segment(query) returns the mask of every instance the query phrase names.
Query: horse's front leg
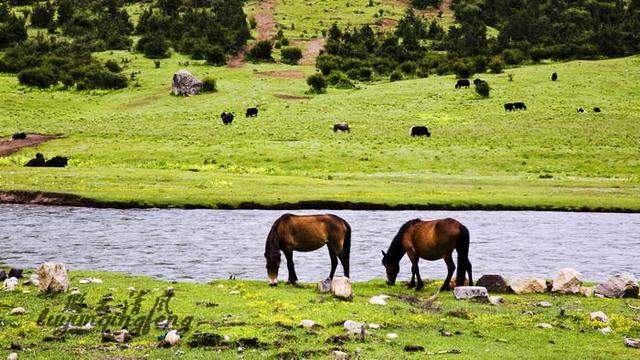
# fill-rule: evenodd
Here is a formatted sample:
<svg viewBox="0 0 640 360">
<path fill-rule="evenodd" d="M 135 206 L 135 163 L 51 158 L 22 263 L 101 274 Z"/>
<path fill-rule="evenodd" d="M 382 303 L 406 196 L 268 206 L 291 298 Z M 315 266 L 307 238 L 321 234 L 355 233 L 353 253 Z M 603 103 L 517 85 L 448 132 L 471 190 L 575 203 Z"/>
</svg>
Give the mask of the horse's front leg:
<svg viewBox="0 0 640 360">
<path fill-rule="evenodd" d="M 413 275 L 414 276 L 415 274 L 416 282 L 416 290 L 422 290 L 424 286 L 423 280 L 421 278 L 419 271 L 419 257 L 412 249 L 411 251 L 407 251 L 407 254 L 412 264 L 412 285 L 414 281 Z"/>
<path fill-rule="evenodd" d="M 293 259 L 293 250 L 289 249 L 283 249 L 282 252 L 283 252 L 285 256 L 287 261 L 288 275 L 288 283 L 292 285 L 296 285 L 298 279 L 296 274 L 295 271 Z"/>
<path fill-rule="evenodd" d="M 442 284 L 441 291 L 447 291 L 451 290 L 450 285 L 451 280 L 456 267 L 450 253 L 447 255 L 443 256 L 443 258 L 447 266 L 448 273 L 443 285 Z"/>
</svg>

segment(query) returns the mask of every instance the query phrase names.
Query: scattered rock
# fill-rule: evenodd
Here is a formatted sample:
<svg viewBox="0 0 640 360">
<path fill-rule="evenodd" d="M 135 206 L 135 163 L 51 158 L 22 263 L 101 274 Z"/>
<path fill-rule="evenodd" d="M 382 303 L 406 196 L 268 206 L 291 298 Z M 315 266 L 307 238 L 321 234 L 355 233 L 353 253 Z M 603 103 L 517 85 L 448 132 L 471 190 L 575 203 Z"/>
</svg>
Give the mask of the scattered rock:
<svg viewBox="0 0 640 360">
<path fill-rule="evenodd" d="M 129 341 L 132 337 L 130 333 L 125 329 L 113 332 L 107 329 L 102 334 L 102 341 L 105 342 L 111 342 L 124 343 Z"/>
<path fill-rule="evenodd" d="M 22 315 L 26 313 L 26 309 L 23 307 L 16 307 L 11 310 L 9 314 L 12 315 Z"/>
<path fill-rule="evenodd" d="M 606 327 L 598 330 L 604 335 L 607 335 L 611 333 L 612 331 L 613 330 L 609 327 Z"/>
<path fill-rule="evenodd" d="M 602 323 L 606 323 L 609 321 L 608 317 L 605 313 L 601 311 L 596 311 L 598 312 L 591 312 L 590 317 L 592 321 L 597 321 Z"/>
<path fill-rule="evenodd" d="M 369 333 L 365 330 L 366 326 L 364 323 L 354 321 L 350 320 L 348 320 L 344 322 L 343 326 L 346 331 L 353 334 L 362 334 L 364 331 L 364 335 Z"/>
<path fill-rule="evenodd" d="M 5 280 L 4 279 L 3 286 L 3 290 L 6 291 L 13 291 L 15 290 L 17 285 L 18 285 L 18 279 L 13 277 L 12 277 Z"/>
<path fill-rule="evenodd" d="M 177 331 L 178 330 L 172 330 L 167 333 L 167 334 L 164 339 L 165 342 L 171 346 L 175 346 L 181 342 L 181 338 Z"/>
<path fill-rule="evenodd" d="M 382 294 L 380 295 L 374 296 L 369 299 L 369 303 L 371 304 L 378 305 L 387 305 L 387 301 L 386 300 L 390 297 L 387 295 Z"/>
<path fill-rule="evenodd" d="M 640 339 L 625 338 L 624 341 L 625 346 L 633 348 L 640 349 Z"/>
<path fill-rule="evenodd" d="M 346 277 L 334 277 L 331 283 L 331 291 L 334 296 L 343 299 L 353 299 L 353 292 L 350 280 Z"/>
<path fill-rule="evenodd" d="M 40 284 L 40 282 L 38 274 L 31 274 L 28 280 L 24 282 L 23 281 L 23 285 L 32 285 L 38 287 Z"/>
<path fill-rule="evenodd" d="M 552 292 L 564 294 L 575 294 L 579 293 L 582 282 L 582 276 L 579 272 L 572 268 L 562 268 L 558 273 L 552 284 Z"/>
<path fill-rule="evenodd" d="M 407 345 L 404 347 L 404 351 L 407 352 L 419 352 L 424 351 L 424 347 L 419 345 Z"/>
<path fill-rule="evenodd" d="M 14 277 L 18 279 L 21 279 L 23 276 L 23 269 L 17 268 L 11 268 L 9 272 L 7 277 L 10 278 Z"/>
<path fill-rule="evenodd" d="M 535 304 L 534 305 L 538 307 L 543 307 L 545 308 L 550 307 L 553 305 L 549 302 L 545 301 L 540 301 L 542 302 L 539 302 Z"/>
<path fill-rule="evenodd" d="M 510 293 L 511 289 L 508 283 L 502 276 L 494 274 L 489 275 L 484 275 L 476 282 L 476 286 L 480 286 L 484 287 L 491 293 Z"/>
<path fill-rule="evenodd" d="M 625 297 L 630 298 L 634 298 L 638 297 L 639 289 L 637 281 L 633 275 L 623 274 L 616 274 L 603 283 L 601 283 L 595 288 L 595 293 L 610 298 L 620 298 Z"/>
<path fill-rule="evenodd" d="M 101 279 L 97 278 L 84 278 L 86 279 L 82 279 L 78 282 L 81 284 L 88 284 L 93 283 L 98 284 L 102 284 L 103 282 Z"/>
<path fill-rule="evenodd" d="M 380 324 L 374 323 L 370 323 L 369 325 L 368 323 L 368 328 L 372 329 L 376 329 L 376 330 L 381 328 L 382 326 Z"/>
<path fill-rule="evenodd" d="M 157 329 L 164 330 L 170 329 L 172 325 L 172 324 L 168 319 L 164 319 L 166 320 L 161 321 L 156 324 Z"/>
<path fill-rule="evenodd" d="M 137 291 L 135 287 L 128 287 L 127 289 L 129 292 L 133 292 Z"/>
<path fill-rule="evenodd" d="M 18 354 L 14 352 L 13 352 L 8 355 L 7 360 L 18 360 Z"/>
<path fill-rule="evenodd" d="M 326 293 L 331 291 L 331 280 L 332 279 L 328 278 L 324 280 L 323 280 L 318 283 L 318 291 L 322 293 Z"/>
<path fill-rule="evenodd" d="M 535 326 L 542 329 L 551 329 L 554 327 L 550 324 L 546 323 L 540 323 Z"/>
<path fill-rule="evenodd" d="M 394 340 L 392 339 L 397 339 L 398 337 L 399 336 L 395 333 L 389 333 L 385 336 L 389 339 Z"/>
<path fill-rule="evenodd" d="M 488 292 L 485 287 L 477 286 L 459 286 L 454 289 L 454 296 L 459 300 L 470 300 L 472 299 L 484 301 L 488 301 Z"/>
<path fill-rule="evenodd" d="M 519 294 L 540 293 L 544 293 L 547 288 L 545 280 L 540 278 L 517 278 L 510 281 L 510 287 L 514 293 Z"/>
<path fill-rule="evenodd" d="M 594 294 L 594 288 L 592 287 L 587 287 L 581 286 L 579 292 L 585 297 L 592 297 Z"/>
<path fill-rule="evenodd" d="M 335 359 L 338 360 L 345 360 L 349 359 L 349 357 L 348 353 L 337 350 L 335 350 L 334 353 Z"/>
<path fill-rule="evenodd" d="M 237 290 L 233 290 L 228 293 L 231 295 L 239 295 L 240 293 L 241 292 Z"/>
<path fill-rule="evenodd" d="M 167 287 L 167 289 L 165 291 L 165 295 L 168 297 L 172 297 L 174 294 L 174 288 L 170 286 L 171 287 Z"/>
<path fill-rule="evenodd" d="M 309 329 L 310 328 L 318 327 L 319 326 L 315 321 L 307 319 L 305 319 L 300 322 L 299 327 L 305 328 Z"/>
<path fill-rule="evenodd" d="M 37 272 L 39 279 L 39 290 L 45 292 L 66 292 L 69 287 L 69 280 L 66 268 L 64 264 L 47 262 L 47 263 L 42 264 L 38 267 Z"/>
<path fill-rule="evenodd" d="M 489 296 L 489 302 L 494 305 L 496 305 L 503 304 L 505 301 L 503 297 L 497 296 Z"/>
<path fill-rule="evenodd" d="M 172 83 L 172 92 L 174 95 L 189 96 L 195 95 L 202 89 L 203 83 L 188 71 L 183 69 L 174 73 Z"/>
</svg>

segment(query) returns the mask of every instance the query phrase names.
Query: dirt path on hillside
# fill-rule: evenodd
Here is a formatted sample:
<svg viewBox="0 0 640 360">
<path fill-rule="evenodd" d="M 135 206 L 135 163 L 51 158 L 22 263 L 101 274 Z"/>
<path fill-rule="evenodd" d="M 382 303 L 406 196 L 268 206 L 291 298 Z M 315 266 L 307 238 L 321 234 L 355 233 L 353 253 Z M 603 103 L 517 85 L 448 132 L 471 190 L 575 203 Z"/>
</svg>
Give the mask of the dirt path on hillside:
<svg viewBox="0 0 640 360">
<path fill-rule="evenodd" d="M 256 41 L 268 40 L 272 38 L 276 35 L 276 22 L 274 17 L 274 13 L 276 5 L 276 0 L 267 0 L 259 2 L 258 6 L 258 11 L 253 15 L 256 21 L 256 33 L 257 31 Z M 238 68 L 243 66 L 245 62 L 245 56 L 247 52 L 251 47 L 250 45 L 246 45 L 240 52 L 229 59 L 228 63 L 228 67 L 234 68 Z"/>
<path fill-rule="evenodd" d="M 324 47 L 326 43 L 326 39 L 322 37 L 318 37 L 310 40 L 292 40 L 291 44 L 302 48 L 303 57 L 298 64 L 305 65 L 315 65 L 315 60 L 320 53 L 320 52 Z"/>
<path fill-rule="evenodd" d="M 7 156 L 12 154 L 18 151 L 23 148 L 28 147 L 35 147 L 44 142 L 62 137 L 61 135 L 52 135 L 32 134 L 28 134 L 27 138 L 23 140 L 6 140 L 0 141 L 0 156 Z"/>
</svg>

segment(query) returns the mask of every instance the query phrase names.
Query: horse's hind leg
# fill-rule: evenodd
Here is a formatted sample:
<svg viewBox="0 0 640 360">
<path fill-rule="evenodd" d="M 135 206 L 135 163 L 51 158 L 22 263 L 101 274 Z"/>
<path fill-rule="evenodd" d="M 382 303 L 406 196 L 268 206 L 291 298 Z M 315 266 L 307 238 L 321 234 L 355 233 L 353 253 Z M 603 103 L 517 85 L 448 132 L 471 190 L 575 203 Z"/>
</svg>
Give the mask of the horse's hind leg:
<svg viewBox="0 0 640 360">
<path fill-rule="evenodd" d="M 467 266 L 466 264 L 467 269 L 469 284 L 469 286 L 473 286 L 472 270 L 472 266 L 470 262 L 467 257 Z"/>
<path fill-rule="evenodd" d="M 455 264 L 450 254 L 443 256 L 443 258 L 446 264 L 448 272 L 447 276 L 441 288 L 442 291 L 447 291 L 451 290 L 450 285 L 451 279 L 456 268 Z"/>
<path fill-rule="evenodd" d="M 288 275 L 288 283 L 292 285 L 296 284 L 298 279 L 296 274 L 295 271 L 293 260 L 293 250 L 289 249 L 283 249 L 282 252 L 283 252 L 285 256 L 287 261 Z"/>
<path fill-rule="evenodd" d="M 342 265 L 345 277 L 349 278 L 349 254 L 342 251 L 342 252 L 338 254 L 338 256 Z"/>
<path fill-rule="evenodd" d="M 331 261 L 331 269 L 329 277 L 331 279 L 334 277 L 338 262 L 338 260 L 337 256 L 333 250 L 334 249 L 328 248 Z"/>
</svg>

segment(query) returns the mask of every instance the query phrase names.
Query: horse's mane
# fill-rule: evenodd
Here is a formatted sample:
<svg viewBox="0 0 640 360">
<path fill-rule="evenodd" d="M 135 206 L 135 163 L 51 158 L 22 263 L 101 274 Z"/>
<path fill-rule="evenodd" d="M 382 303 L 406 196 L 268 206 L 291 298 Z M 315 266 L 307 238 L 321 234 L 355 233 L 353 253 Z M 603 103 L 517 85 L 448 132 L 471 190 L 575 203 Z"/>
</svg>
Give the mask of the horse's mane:
<svg viewBox="0 0 640 360">
<path fill-rule="evenodd" d="M 265 252 L 264 254 L 265 258 L 272 258 L 277 257 L 280 253 L 280 249 L 278 241 L 278 229 L 282 222 L 290 216 L 290 214 L 285 214 L 276 220 L 272 226 L 266 240 L 265 247 Z"/>
<path fill-rule="evenodd" d="M 406 252 L 404 248 L 401 243 L 401 240 L 404 234 L 409 228 L 417 223 L 421 222 L 422 220 L 418 218 L 407 221 L 407 222 L 402 225 L 392 241 L 386 255 L 395 262 L 399 262 Z"/>
</svg>

